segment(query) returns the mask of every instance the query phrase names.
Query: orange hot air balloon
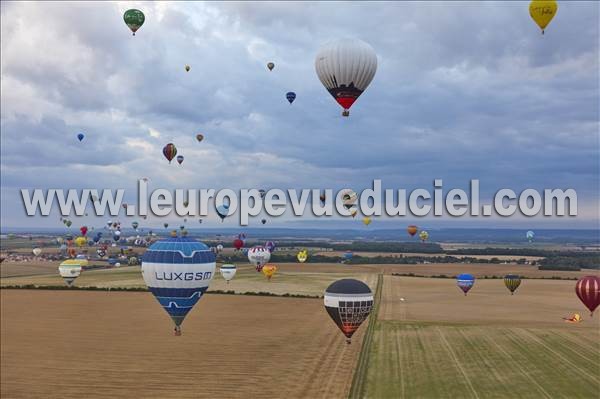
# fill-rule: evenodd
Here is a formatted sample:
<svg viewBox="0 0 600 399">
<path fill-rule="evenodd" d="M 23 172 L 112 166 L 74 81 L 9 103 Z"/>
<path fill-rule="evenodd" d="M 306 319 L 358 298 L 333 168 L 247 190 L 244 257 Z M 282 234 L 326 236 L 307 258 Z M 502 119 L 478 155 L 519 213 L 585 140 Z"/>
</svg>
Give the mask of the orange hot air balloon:
<svg viewBox="0 0 600 399">
<path fill-rule="evenodd" d="M 418 231 L 418 227 L 415 225 L 409 225 L 407 229 L 408 234 L 412 237 L 414 237 Z"/>
<path fill-rule="evenodd" d="M 267 264 L 262 267 L 262 272 L 267 278 L 270 282 L 272 276 L 276 273 L 277 269 L 277 266 L 272 264 Z"/>
</svg>

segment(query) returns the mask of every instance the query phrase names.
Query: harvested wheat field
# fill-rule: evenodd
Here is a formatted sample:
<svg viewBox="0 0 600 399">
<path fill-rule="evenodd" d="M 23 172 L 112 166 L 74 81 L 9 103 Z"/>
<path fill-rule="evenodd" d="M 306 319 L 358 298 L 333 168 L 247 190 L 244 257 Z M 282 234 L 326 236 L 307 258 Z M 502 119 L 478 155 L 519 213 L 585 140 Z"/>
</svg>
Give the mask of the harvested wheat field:
<svg viewBox="0 0 600 399">
<path fill-rule="evenodd" d="M 574 294 L 574 281 L 525 280 L 512 297 L 501 280 L 478 280 L 466 298 L 455 285 L 455 280 L 385 276 L 380 311 L 371 346 L 363 397 L 374 398 L 477 398 L 500 397 L 523 398 L 597 398 L 600 391 L 600 316 L 592 318 Z M 562 318 L 579 311 L 585 320 L 578 324 L 565 323 Z"/>
<path fill-rule="evenodd" d="M 258 397 L 281 398 L 342 398 L 347 396 L 363 333 L 360 329 L 352 345 L 346 345 L 343 336 L 327 316 L 321 300 L 219 295 L 206 295 L 185 320 L 182 337 L 173 336 L 170 320 L 150 293 L 77 292 L 4 289 L 0 291 L 2 307 L 1 352 L 1 398 L 106 398 L 129 397 L 160 398 L 241 398 Z"/>
</svg>

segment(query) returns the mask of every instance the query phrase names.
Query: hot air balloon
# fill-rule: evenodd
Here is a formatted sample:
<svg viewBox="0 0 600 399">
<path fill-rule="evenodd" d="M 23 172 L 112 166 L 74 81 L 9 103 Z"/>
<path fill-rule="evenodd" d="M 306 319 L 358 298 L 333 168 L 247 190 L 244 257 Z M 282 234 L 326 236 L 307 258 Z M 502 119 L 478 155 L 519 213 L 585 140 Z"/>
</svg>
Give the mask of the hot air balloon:
<svg viewBox="0 0 600 399">
<path fill-rule="evenodd" d="M 527 239 L 530 243 L 533 242 L 533 241 L 535 234 L 534 232 L 530 230 L 531 231 L 527 231 L 526 236 Z"/>
<path fill-rule="evenodd" d="M 272 241 L 267 241 L 264 246 L 271 254 L 274 251 L 275 247 L 276 247 L 274 242 Z"/>
<path fill-rule="evenodd" d="M 68 228 L 69 227 L 72 225 L 72 221 L 68 220 L 65 222 L 65 224 Z"/>
<path fill-rule="evenodd" d="M 306 250 L 302 250 L 304 251 L 299 251 L 297 255 L 297 258 L 300 263 L 304 263 L 307 260 L 308 256 L 308 255 Z"/>
<path fill-rule="evenodd" d="M 586 276 L 579 279 L 576 284 L 575 291 L 578 297 L 581 301 L 590 311 L 590 315 L 593 316 L 593 313 L 600 304 L 600 277 L 596 276 Z"/>
<path fill-rule="evenodd" d="M 181 165 L 184 160 L 184 157 L 182 155 L 178 155 L 176 159 L 178 163 L 179 164 Z"/>
<path fill-rule="evenodd" d="M 216 209 L 218 216 L 221 218 L 222 222 L 223 222 L 225 218 L 229 215 L 229 205 L 225 204 L 218 206 Z"/>
<path fill-rule="evenodd" d="M 424 230 L 420 232 L 419 237 L 423 243 L 424 242 L 427 241 L 429 237 L 429 233 L 426 231 Z"/>
<path fill-rule="evenodd" d="M 323 194 L 321 194 L 319 198 L 320 198 L 321 203 L 325 203 L 326 201 L 326 196 L 323 192 Z"/>
<path fill-rule="evenodd" d="M 56 241 L 59 245 L 63 243 L 64 239 L 62 237 L 58 237 L 57 236 Z"/>
<path fill-rule="evenodd" d="M 117 242 L 120 240 L 121 232 L 118 230 L 117 230 L 113 232 L 113 239 L 116 243 Z"/>
<path fill-rule="evenodd" d="M 510 290 L 512 296 L 514 293 L 521 283 L 521 279 L 519 275 L 509 274 L 504 277 L 504 282 L 506 287 Z"/>
<path fill-rule="evenodd" d="M 220 272 L 221 274 L 228 284 L 231 279 L 235 276 L 237 269 L 235 265 L 231 264 L 223 264 L 220 268 Z"/>
<path fill-rule="evenodd" d="M 181 325 L 186 316 L 208 288 L 216 268 L 215 256 L 211 250 L 203 243 L 187 237 L 173 237 L 158 241 L 151 245 L 144 254 L 142 260 L 142 274 L 145 282 L 149 289 L 172 319 L 175 325 L 175 335 L 181 335 Z"/>
<path fill-rule="evenodd" d="M 145 20 L 145 17 L 142 11 L 135 9 L 130 9 L 125 12 L 123 17 L 124 21 L 133 33 L 134 37 L 136 32 L 143 24 Z"/>
<path fill-rule="evenodd" d="M 61 263 L 58 268 L 60 276 L 61 276 L 69 287 L 73 284 L 74 280 L 81 274 L 82 268 L 82 263 L 87 264 L 87 261 L 76 259 L 66 260 Z"/>
<path fill-rule="evenodd" d="M 202 134 L 197 134 L 196 137 L 197 141 L 199 142 L 203 141 L 204 137 Z"/>
<path fill-rule="evenodd" d="M 80 231 L 82 235 L 82 236 L 86 236 L 88 229 L 88 227 L 86 226 L 82 226 L 80 229 Z"/>
<path fill-rule="evenodd" d="M 294 101 L 296 97 L 296 94 L 293 92 L 287 92 L 286 94 L 286 98 L 291 105 Z"/>
<path fill-rule="evenodd" d="M 475 277 L 470 274 L 461 274 L 457 276 L 457 284 L 459 288 L 463 291 L 465 296 L 466 296 L 468 291 L 471 289 L 474 284 L 475 280 Z"/>
<path fill-rule="evenodd" d="M 233 241 L 233 246 L 236 250 L 240 250 L 244 245 L 244 242 L 240 239 L 238 238 Z"/>
<path fill-rule="evenodd" d="M 371 224 L 371 218 L 369 217 L 364 217 L 362 220 L 365 225 L 367 226 Z"/>
<path fill-rule="evenodd" d="M 267 220 L 266 219 L 262 219 L 261 222 L 263 225 L 266 224 Z"/>
<path fill-rule="evenodd" d="M 545 29 L 554 17 L 558 9 L 557 1 L 552 0 L 532 0 L 529 7 L 530 16 L 536 23 L 542 31 L 542 34 L 544 34 Z"/>
<path fill-rule="evenodd" d="M 80 142 L 84 139 L 85 135 L 83 133 L 79 133 L 77 136 L 77 137 Z"/>
<path fill-rule="evenodd" d="M 249 249 L 247 255 L 250 263 L 255 265 L 257 273 L 261 271 L 263 266 L 270 260 L 271 254 L 265 247 L 261 246 L 256 246 Z"/>
<path fill-rule="evenodd" d="M 260 189 L 259 191 L 258 189 L 261 198 L 264 198 L 266 194 L 266 190 L 262 189 Z"/>
<path fill-rule="evenodd" d="M 87 239 L 85 237 L 81 236 L 80 236 L 75 239 L 75 243 L 78 247 L 82 247 L 87 243 Z"/>
<path fill-rule="evenodd" d="M 189 72 L 191 68 L 189 65 L 185 65 L 185 68 L 186 72 Z"/>
<path fill-rule="evenodd" d="M 407 231 L 410 236 L 413 237 L 414 237 L 418 230 L 418 227 L 414 225 L 411 225 L 407 227 Z"/>
<path fill-rule="evenodd" d="M 353 279 L 341 279 L 333 283 L 325 290 L 324 299 L 324 303 L 326 311 L 346 337 L 346 342 L 350 345 L 352 336 L 362 323 L 369 315 L 373 306 L 373 295 L 371 290 L 364 282 Z"/>
<path fill-rule="evenodd" d="M 42 253 L 42 249 L 38 247 L 37 247 L 32 250 L 32 251 L 34 255 L 35 256 L 37 257 L 38 256 Z"/>
<path fill-rule="evenodd" d="M 276 272 L 277 270 L 277 266 L 271 264 L 267 264 L 262 267 L 262 272 L 267 278 L 270 281 L 272 277 Z"/>
<path fill-rule="evenodd" d="M 132 222 L 132 227 L 137 230 L 137 229 L 139 225 L 140 224 L 136 221 Z"/>
<path fill-rule="evenodd" d="M 163 154 L 170 164 L 172 160 L 176 155 L 177 153 L 177 149 L 173 143 L 169 143 L 163 147 Z"/>
<path fill-rule="evenodd" d="M 356 204 L 358 197 L 357 193 L 350 189 L 345 189 L 340 196 L 344 207 L 349 210 L 351 208 Z"/>
<path fill-rule="evenodd" d="M 275 65 L 273 62 L 269 62 L 267 63 L 267 67 L 271 72 L 274 69 Z"/>
<path fill-rule="evenodd" d="M 216 249 L 217 253 L 221 253 L 222 252 L 224 247 L 223 246 L 222 244 L 218 244 L 216 247 Z"/>
<path fill-rule="evenodd" d="M 163 225 L 165 229 L 168 228 L 169 224 L 168 223 L 164 223 Z"/>
<path fill-rule="evenodd" d="M 377 70 L 377 57 L 372 47 L 363 41 L 354 39 L 342 39 L 327 43 L 318 51 L 315 61 L 315 67 L 318 78 L 325 87 L 343 109 L 343 116 L 349 116 L 349 109 L 371 82 Z"/>
<path fill-rule="evenodd" d="M 344 253 L 343 257 L 345 260 L 349 260 L 352 259 L 353 255 L 353 253 L 349 250 Z"/>
<path fill-rule="evenodd" d="M 106 254 L 105 250 L 101 249 L 97 249 L 96 251 L 98 256 L 101 258 L 104 258 L 102 257 L 106 256 Z"/>
</svg>

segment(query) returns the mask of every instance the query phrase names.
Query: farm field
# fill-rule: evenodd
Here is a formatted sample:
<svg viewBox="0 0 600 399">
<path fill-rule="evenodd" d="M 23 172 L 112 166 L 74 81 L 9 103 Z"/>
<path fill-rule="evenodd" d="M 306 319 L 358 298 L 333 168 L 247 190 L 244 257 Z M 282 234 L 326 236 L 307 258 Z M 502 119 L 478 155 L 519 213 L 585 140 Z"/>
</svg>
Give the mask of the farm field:
<svg viewBox="0 0 600 399">
<path fill-rule="evenodd" d="M 6 398 L 108 398 L 121 397 L 176 398 L 220 397 L 235 398 L 261 397 L 298 398 L 343 398 L 347 396 L 363 332 L 357 332 L 353 345 L 348 345 L 323 309 L 322 299 L 277 298 L 219 295 L 206 295 L 185 320 L 182 337 L 173 337 L 171 321 L 150 293 L 78 292 L 4 289 L 0 291 L 2 315 L 1 340 L 1 397 Z"/>
<path fill-rule="evenodd" d="M 408 398 L 412 397 L 461 398 L 513 397 L 526 398 L 548 398 L 563 397 L 596 398 L 600 388 L 600 319 L 597 315 L 592 319 L 573 293 L 573 281 L 525 280 L 514 296 L 509 295 L 501 280 L 478 280 L 466 298 L 456 287 L 453 280 L 412 278 L 385 276 L 380 311 L 369 353 L 364 398 Z M 579 311 L 586 321 L 578 324 L 565 323 L 561 318 Z"/>
</svg>

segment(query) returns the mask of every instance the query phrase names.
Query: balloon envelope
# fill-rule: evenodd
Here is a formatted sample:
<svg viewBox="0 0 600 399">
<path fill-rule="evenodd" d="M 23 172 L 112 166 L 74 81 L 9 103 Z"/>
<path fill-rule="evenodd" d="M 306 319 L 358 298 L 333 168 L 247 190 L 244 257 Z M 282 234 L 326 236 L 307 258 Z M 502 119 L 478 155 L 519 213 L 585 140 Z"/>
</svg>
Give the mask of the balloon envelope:
<svg viewBox="0 0 600 399">
<path fill-rule="evenodd" d="M 512 274 L 509 274 L 504 277 L 504 281 L 505 285 L 509 290 L 512 295 L 520 285 L 521 284 L 521 280 L 520 276 Z"/>
<path fill-rule="evenodd" d="M 324 305 L 327 312 L 338 327 L 346 337 L 349 344 L 351 341 L 351 337 L 369 315 L 373 306 L 373 295 L 371 290 L 364 282 L 353 279 L 342 279 L 333 283 L 325 290 L 324 299 Z"/>
<path fill-rule="evenodd" d="M 551 0 L 532 0 L 529 7 L 530 16 L 536 23 L 542 31 L 542 35 L 545 29 L 554 17 L 558 9 L 557 1 Z"/>
<path fill-rule="evenodd" d="M 407 231 L 410 236 L 413 237 L 417 233 L 418 229 L 418 227 L 414 225 L 411 225 L 407 227 Z"/>
<path fill-rule="evenodd" d="M 237 271 L 237 269 L 235 265 L 231 264 L 223 264 L 220 268 L 220 272 L 223 278 L 228 282 L 232 279 L 233 279 Z"/>
<path fill-rule="evenodd" d="M 85 136 L 83 135 L 85 134 L 79 133 L 77 136 L 78 140 L 81 141 L 83 140 Z"/>
<path fill-rule="evenodd" d="M 270 280 L 277 270 L 277 266 L 271 264 L 267 264 L 262 267 L 262 273 L 266 276 L 268 280 Z"/>
<path fill-rule="evenodd" d="M 135 36 L 135 32 L 142 26 L 145 21 L 145 17 L 142 11 L 135 9 L 130 9 L 125 12 L 123 17 L 124 21 L 133 33 Z"/>
<path fill-rule="evenodd" d="M 61 263 L 58 268 L 60 276 L 64 279 L 65 283 L 69 286 L 71 286 L 76 278 L 81 274 L 82 269 L 82 265 L 87 265 L 87 260 L 84 261 L 76 259 L 71 260 L 67 260 Z"/>
<path fill-rule="evenodd" d="M 187 237 L 174 237 L 158 241 L 151 245 L 142 257 L 142 274 L 145 282 L 149 289 L 174 322 L 176 334 L 180 333 L 180 326 L 188 313 L 192 309 L 208 288 L 213 276 L 216 266 L 214 253 L 203 243 Z"/>
<path fill-rule="evenodd" d="M 315 68 L 318 78 L 332 96 L 344 110 L 343 116 L 349 116 L 349 109 L 370 84 L 377 70 L 377 57 L 372 47 L 363 41 L 355 39 L 341 39 L 327 43 L 321 47 L 316 56 L 315 63 Z"/>
<path fill-rule="evenodd" d="M 170 163 L 177 153 L 177 149 L 173 143 L 169 143 L 163 147 L 163 154 L 165 157 L 169 162 Z"/>
<path fill-rule="evenodd" d="M 286 98 L 291 105 L 294 101 L 296 97 L 296 94 L 293 92 L 287 92 L 286 94 Z"/>
<path fill-rule="evenodd" d="M 249 262 L 255 266 L 257 273 L 261 271 L 263 266 L 270 260 L 271 254 L 265 247 L 261 246 L 256 246 L 249 249 L 247 254 Z"/>
<path fill-rule="evenodd" d="M 596 276 L 585 276 L 578 280 L 575 287 L 575 291 L 578 297 L 585 306 L 590 310 L 591 316 L 595 310 L 600 304 L 600 277 Z"/>
<path fill-rule="evenodd" d="M 464 293 L 466 297 L 468 291 L 471 289 L 474 284 L 475 280 L 474 276 L 470 274 L 461 274 L 457 276 L 457 285 Z"/>
<path fill-rule="evenodd" d="M 272 62 L 268 62 L 267 65 L 268 68 L 271 72 L 275 66 L 276 65 Z"/>
</svg>

